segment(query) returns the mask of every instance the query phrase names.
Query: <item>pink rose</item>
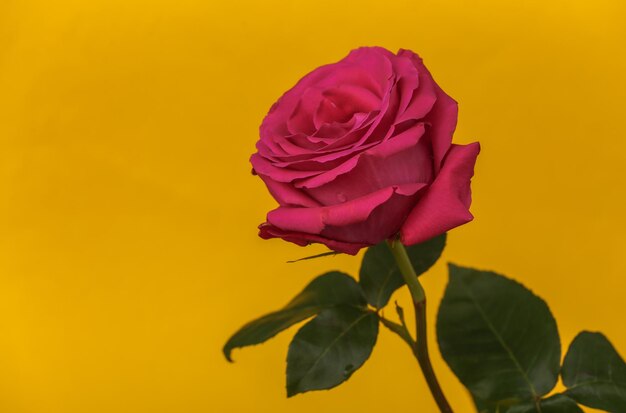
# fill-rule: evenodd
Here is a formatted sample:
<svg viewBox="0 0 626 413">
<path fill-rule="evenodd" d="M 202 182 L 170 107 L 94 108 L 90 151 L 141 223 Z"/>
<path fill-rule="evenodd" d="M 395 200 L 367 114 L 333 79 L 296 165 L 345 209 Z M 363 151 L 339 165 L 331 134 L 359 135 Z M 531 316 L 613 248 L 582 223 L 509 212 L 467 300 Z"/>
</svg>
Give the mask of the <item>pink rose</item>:
<svg viewBox="0 0 626 413">
<path fill-rule="evenodd" d="M 480 147 L 478 142 L 463 146 L 451 143 L 457 120 L 457 103 L 436 84 L 419 56 L 409 50 L 401 50 L 396 54 L 380 47 L 368 47 L 355 50 L 339 62 L 317 68 L 303 78 L 274 104 L 260 126 L 260 138 L 251 160 L 255 173 L 260 176 L 280 206 L 267 214 L 267 222 L 260 226 L 260 236 L 265 239 L 280 238 L 301 245 L 321 243 L 336 251 L 355 254 L 362 248 L 399 235 L 406 246 L 419 243 L 473 220 L 469 208 L 471 201 L 470 181 Z"/>
</svg>

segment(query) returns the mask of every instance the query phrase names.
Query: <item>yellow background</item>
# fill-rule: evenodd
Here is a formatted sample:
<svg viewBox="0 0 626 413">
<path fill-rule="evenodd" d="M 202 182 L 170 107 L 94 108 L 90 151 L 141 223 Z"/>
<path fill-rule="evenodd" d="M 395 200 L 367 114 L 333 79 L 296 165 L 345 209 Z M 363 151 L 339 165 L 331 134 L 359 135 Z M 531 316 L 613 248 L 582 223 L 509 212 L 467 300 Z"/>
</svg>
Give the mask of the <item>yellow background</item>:
<svg viewBox="0 0 626 413">
<path fill-rule="evenodd" d="M 622 0 L 566 1 L 369 1 L 306 0 L 252 2 L 197 0 L 4 0 L 0 2 L 0 410 L 7 413 L 134 412 L 362 412 L 391 411 L 436 412 L 411 354 L 397 338 L 384 330 L 370 361 L 346 384 L 330 392 L 314 392 L 286 400 L 284 388 L 284 362 L 291 331 L 259 347 L 236 351 L 234 366 L 226 363 L 219 352 L 226 337 L 248 319 L 281 306 L 314 276 L 332 267 L 356 273 L 360 259 L 344 256 L 288 265 L 284 261 L 323 251 L 321 247 L 300 248 L 284 242 L 258 240 L 255 229 L 274 204 L 248 163 L 262 118 L 273 101 L 304 74 L 318 65 L 340 59 L 352 48 L 363 45 L 409 48 L 421 54 L 441 86 L 461 103 L 456 142 L 480 141 L 483 147 L 474 181 L 474 222 L 451 233 L 444 257 L 423 280 L 430 298 L 431 321 L 446 282 L 445 261 L 497 270 L 523 282 L 548 301 L 559 323 L 564 347 L 581 329 L 602 330 L 625 355 L 626 221 L 626 128 L 624 124 L 626 95 L 626 8 Z M 435 366 L 457 412 L 472 412 L 468 396 L 441 359 L 432 340 Z M 406 294 L 396 296 L 407 305 Z"/>
</svg>

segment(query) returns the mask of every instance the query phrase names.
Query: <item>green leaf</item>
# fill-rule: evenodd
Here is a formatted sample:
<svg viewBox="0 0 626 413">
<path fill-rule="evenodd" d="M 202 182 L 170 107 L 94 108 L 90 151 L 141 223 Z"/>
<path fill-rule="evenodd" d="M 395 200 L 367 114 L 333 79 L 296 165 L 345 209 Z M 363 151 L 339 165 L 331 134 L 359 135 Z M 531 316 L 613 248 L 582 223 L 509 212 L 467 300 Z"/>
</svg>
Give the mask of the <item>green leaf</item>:
<svg viewBox="0 0 626 413">
<path fill-rule="evenodd" d="M 477 412 L 480 413 L 499 413 L 498 411 L 498 407 L 497 405 L 488 403 L 477 398 L 472 395 L 472 398 L 476 407 Z"/>
<path fill-rule="evenodd" d="M 621 413 L 626 412 L 626 364 L 606 337 L 602 333 L 582 332 L 572 342 L 564 360 L 561 372 L 564 384 L 568 389 L 565 394 L 583 405 L 612 412 Z"/>
<path fill-rule="evenodd" d="M 261 317 L 248 323 L 241 328 L 228 340 L 223 349 L 224 354 L 227 360 L 232 361 L 231 355 L 232 349 L 261 343 L 274 336 L 278 333 L 299 322 L 315 315 L 324 309 L 339 305 L 352 305 L 365 307 L 366 303 L 361 290 L 356 281 L 348 275 L 340 272 L 333 271 L 322 275 L 313 280 L 306 288 L 284 307 L 280 310 Z"/>
<path fill-rule="evenodd" d="M 496 402 L 489 402 L 481 400 L 472 395 L 473 400 L 476 406 L 478 413 L 502 413 L 507 412 L 507 409 L 513 404 L 519 402 L 516 400 L 503 400 Z"/>
<path fill-rule="evenodd" d="M 338 385 L 348 379 L 369 357 L 376 342 L 379 327 L 377 314 L 367 310 L 353 307 L 341 306 L 325 310 L 299 330 L 290 345 L 287 360 L 287 391 L 288 397 L 311 390 L 329 389 Z"/>
<path fill-rule="evenodd" d="M 505 413 L 584 413 L 577 403 L 568 397 L 562 394 L 556 394 L 556 395 L 540 401 L 540 410 L 534 402 L 529 402 L 522 404 L 515 405 L 508 409 Z"/>
<path fill-rule="evenodd" d="M 555 320 L 545 302 L 519 283 L 498 274 L 450 265 L 450 279 L 438 313 L 437 324 L 438 341 L 442 355 L 456 375 L 475 397 L 486 402 L 494 403 L 505 400 L 533 400 L 548 393 L 555 385 L 558 377 L 560 357 L 560 341 Z"/>
<path fill-rule="evenodd" d="M 367 249 L 365 253 L 360 271 L 359 282 L 369 303 L 376 308 L 382 308 L 387 304 L 393 292 L 404 285 L 404 280 L 389 247 L 385 241 Z M 443 234 L 422 243 L 406 247 L 409 257 L 418 276 L 427 271 L 439 258 L 445 246 L 446 234 Z"/>
<path fill-rule="evenodd" d="M 321 253 L 316 255 L 310 256 L 305 257 L 293 260 L 287 261 L 287 263 L 294 263 L 306 260 L 308 260 L 329 256 L 334 256 L 342 253 L 334 251 L 329 251 L 327 252 Z"/>
</svg>

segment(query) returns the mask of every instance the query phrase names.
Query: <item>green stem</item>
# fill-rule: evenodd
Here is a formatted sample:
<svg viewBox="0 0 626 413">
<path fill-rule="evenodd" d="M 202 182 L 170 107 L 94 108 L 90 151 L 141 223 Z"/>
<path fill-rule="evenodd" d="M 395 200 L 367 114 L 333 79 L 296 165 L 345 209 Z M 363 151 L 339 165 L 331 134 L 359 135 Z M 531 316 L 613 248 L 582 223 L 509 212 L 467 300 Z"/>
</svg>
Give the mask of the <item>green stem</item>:
<svg viewBox="0 0 626 413">
<path fill-rule="evenodd" d="M 417 359 L 430 390 L 439 408 L 442 413 L 454 413 L 445 397 L 433 370 L 428 351 L 427 338 L 426 311 L 426 298 L 424 290 L 420 283 L 403 244 L 398 240 L 387 242 L 398 265 L 411 294 L 416 316 L 416 339 L 412 347 L 412 351 Z"/>
</svg>

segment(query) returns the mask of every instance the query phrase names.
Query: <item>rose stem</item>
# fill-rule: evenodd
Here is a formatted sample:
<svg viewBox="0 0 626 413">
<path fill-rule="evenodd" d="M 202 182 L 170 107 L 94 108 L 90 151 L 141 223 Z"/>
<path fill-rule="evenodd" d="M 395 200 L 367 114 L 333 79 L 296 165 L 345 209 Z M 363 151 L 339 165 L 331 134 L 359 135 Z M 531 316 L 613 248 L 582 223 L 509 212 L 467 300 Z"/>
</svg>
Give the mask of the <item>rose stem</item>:
<svg viewBox="0 0 626 413">
<path fill-rule="evenodd" d="M 427 335 L 426 312 L 426 298 L 424 290 L 420 283 L 403 244 L 398 240 L 388 241 L 389 246 L 398 265 L 411 294 L 415 310 L 416 320 L 416 339 L 415 343 L 412 347 L 412 351 L 417 359 L 430 390 L 439 408 L 442 413 L 451 413 L 453 412 L 443 393 L 435 374 L 428 354 Z"/>
</svg>

